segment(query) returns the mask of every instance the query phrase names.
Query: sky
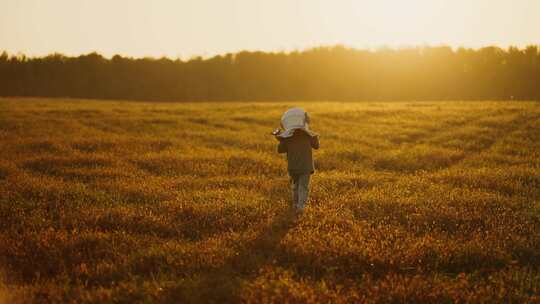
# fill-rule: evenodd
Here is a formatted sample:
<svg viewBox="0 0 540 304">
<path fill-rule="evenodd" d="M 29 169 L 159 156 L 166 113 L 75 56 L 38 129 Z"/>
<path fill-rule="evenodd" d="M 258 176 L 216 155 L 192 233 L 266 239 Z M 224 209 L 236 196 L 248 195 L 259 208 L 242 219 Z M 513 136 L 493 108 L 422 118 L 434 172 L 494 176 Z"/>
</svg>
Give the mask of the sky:
<svg viewBox="0 0 540 304">
<path fill-rule="evenodd" d="M 41 56 L 57 52 L 72 56 L 95 51 L 109 57 L 118 54 L 135 57 L 153 57 L 190 58 L 194 56 L 206 57 L 244 50 L 281 51 L 300 50 L 318 46 L 339 44 L 356 48 L 403 47 L 448 45 L 454 47 L 462 46 L 475 48 L 490 45 L 523 47 L 530 44 L 540 44 L 540 0 L 130 0 L 0 0 L 0 49 L 12 54 L 22 53 L 31 56 Z"/>
</svg>

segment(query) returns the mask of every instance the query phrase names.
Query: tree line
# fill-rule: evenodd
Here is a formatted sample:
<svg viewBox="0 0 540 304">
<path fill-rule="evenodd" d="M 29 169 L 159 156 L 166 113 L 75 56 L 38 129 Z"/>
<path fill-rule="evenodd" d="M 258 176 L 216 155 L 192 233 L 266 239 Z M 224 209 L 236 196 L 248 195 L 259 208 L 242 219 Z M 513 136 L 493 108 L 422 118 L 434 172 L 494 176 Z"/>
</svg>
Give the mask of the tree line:
<svg viewBox="0 0 540 304">
<path fill-rule="evenodd" d="M 359 50 L 340 46 L 333 46 L 286 53 L 249 52 L 245 51 L 204 59 L 199 57 L 184 61 L 165 58 L 133 58 L 116 55 L 109 59 L 95 53 L 72 57 L 56 54 L 43 57 L 31 58 L 21 55 L 10 55 L 4 52 L 0 55 L 0 96 L 28 96 L 173 101 L 242 101 L 277 100 L 504 100 L 512 99 L 529 100 L 540 100 L 540 52 L 538 46 L 502 49 L 497 47 L 486 47 L 478 49 L 439 47 L 430 47 L 399 49 Z"/>
</svg>

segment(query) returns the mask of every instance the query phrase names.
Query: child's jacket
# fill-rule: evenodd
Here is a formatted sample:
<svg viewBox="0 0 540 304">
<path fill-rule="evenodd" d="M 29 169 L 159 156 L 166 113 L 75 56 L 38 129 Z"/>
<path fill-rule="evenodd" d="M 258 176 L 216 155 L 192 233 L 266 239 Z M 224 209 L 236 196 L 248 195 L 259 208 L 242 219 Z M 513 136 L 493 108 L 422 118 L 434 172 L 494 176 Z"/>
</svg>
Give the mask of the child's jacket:
<svg viewBox="0 0 540 304">
<path fill-rule="evenodd" d="M 296 129 L 291 137 L 280 139 L 278 146 L 278 153 L 287 153 L 288 167 L 288 171 L 291 176 L 295 175 L 310 174 L 314 173 L 314 167 L 312 153 L 312 149 L 319 149 L 319 140 L 318 136 L 310 136 L 300 129 Z"/>
</svg>

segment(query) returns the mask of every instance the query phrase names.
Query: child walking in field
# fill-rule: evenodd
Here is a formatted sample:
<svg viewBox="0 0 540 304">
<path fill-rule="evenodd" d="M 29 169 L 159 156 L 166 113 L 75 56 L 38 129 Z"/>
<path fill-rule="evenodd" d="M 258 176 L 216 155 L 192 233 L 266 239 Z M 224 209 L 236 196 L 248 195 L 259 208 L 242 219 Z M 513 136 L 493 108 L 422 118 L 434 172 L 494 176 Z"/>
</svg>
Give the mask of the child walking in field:
<svg viewBox="0 0 540 304">
<path fill-rule="evenodd" d="M 307 113 L 301 108 L 292 108 L 285 112 L 281 119 L 281 124 L 283 131 L 277 130 L 273 133 L 279 142 L 278 147 L 278 153 L 287 153 L 288 168 L 292 189 L 293 206 L 299 211 L 303 211 L 308 200 L 310 175 L 314 173 L 314 166 L 312 153 L 312 149 L 319 149 L 319 138 L 317 134 L 309 129 L 309 125 L 310 119 Z"/>
</svg>

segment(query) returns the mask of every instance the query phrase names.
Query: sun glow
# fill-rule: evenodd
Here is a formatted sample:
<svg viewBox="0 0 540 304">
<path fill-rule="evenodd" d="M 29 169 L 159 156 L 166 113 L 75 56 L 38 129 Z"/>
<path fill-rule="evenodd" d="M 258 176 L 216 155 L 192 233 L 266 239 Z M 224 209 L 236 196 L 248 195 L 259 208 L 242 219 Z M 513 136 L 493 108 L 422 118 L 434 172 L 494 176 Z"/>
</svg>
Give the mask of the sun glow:
<svg viewBox="0 0 540 304">
<path fill-rule="evenodd" d="M 540 26 L 540 19 L 535 15 L 540 9 L 540 1 L 518 0 L 406 0 L 231 0 L 225 1 L 203 0 L 172 0 L 150 1 L 135 0 L 95 1 L 83 0 L 79 1 L 63 0 L 48 1 L 32 0 L 0 0 L 0 49 L 13 53 L 21 52 L 31 55 L 42 55 L 57 52 L 74 55 L 96 51 L 108 56 L 118 53 L 133 56 L 154 56 L 189 57 L 195 55 L 207 56 L 244 50 L 283 51 L 333 44 L 342 44 L 358 48 L 387 46 L 391 47 L 444 44 L 454 46 L 479 47 L 489 45 L 515 45 L 540 44 L 540 37 L 537 30 Z"/>
<path fill-rule="evenodd" d="M 391 46 L 414 45 L 437 42 L 436 35 L 437 23 L 445 11 L 445 1 L 437 0 L 421 0 L 399 1 L 382 0 L 376 1 L 362 1 L 348 0 L 347 4 L 342 6 L 325 7 L 329 5 L 322 2 L 322 9 L 326 11 L 325 26 L 330 28 L 339 27 L 338 33 L 348 33 L 348 41 L 356 45 L 386 45 Z"/>
</svg>

